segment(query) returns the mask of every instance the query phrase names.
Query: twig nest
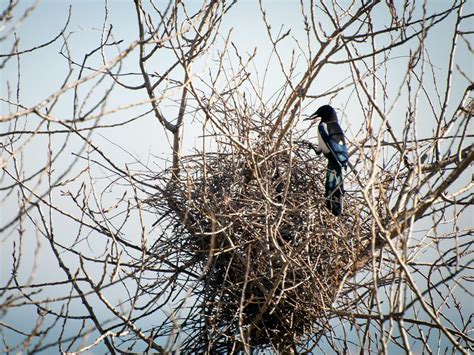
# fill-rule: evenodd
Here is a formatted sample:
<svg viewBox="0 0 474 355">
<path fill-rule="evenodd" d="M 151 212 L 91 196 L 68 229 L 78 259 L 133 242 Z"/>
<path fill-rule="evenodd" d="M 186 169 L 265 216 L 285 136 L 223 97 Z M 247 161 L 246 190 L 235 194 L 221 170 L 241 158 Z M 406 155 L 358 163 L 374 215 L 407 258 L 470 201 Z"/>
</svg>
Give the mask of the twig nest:
<svg viewBox="0 0 474 355">
<path fill-rule="evenodd" d="M 324 187 L 326 160 L 323 156 L 311 156 L 306 148 L 286 146 L 276 153 L 265 152 L 265 148 L 239 153 L 218 153 L 185 157 L 183 161 L 183 173 L 180 179 L 167 185 L 165 196 L 152 200 L 161 213 L 168 213 L 180 227 L 174 229 L 177 248 L 183 264 L 190 265 L 202 275 L 196 294 L 200 301 L 200 311 L 205 320 L 196 330 L 204 335 L 192 338 L 194 342 L 200 342 L 204 348 L 218 351 L 238 342 L 254 347 L 272 346 L 280 350 L 297 343 L 308 332 L 323 331 L 328 325 L 326 314 L 335 300 L 345 277 L 352 273 L 359 254 L 369 242 L 370 228 L 361 222 L 364 218 L 359 202 L 348 192 L 345 196 L 345 213 L 335 218 L 325 206 Z"/>
</svg>

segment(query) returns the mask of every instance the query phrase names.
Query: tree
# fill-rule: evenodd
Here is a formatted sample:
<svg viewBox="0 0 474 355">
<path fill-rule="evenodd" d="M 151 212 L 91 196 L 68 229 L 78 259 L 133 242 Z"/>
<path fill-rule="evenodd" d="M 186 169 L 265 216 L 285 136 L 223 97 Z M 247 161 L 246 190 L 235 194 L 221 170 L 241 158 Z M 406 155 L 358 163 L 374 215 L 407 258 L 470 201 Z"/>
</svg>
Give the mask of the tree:
<svg viewBox="0 0 474 355">
<path fill-rule="evenodd" d="M 31 45 L 23 27 L 42 17 L 42 5 L 7 2 L 2 10 L 2 69 L 6 78 L 2 98 L 2 241 L 1 328 L 3 350 L 84 352 L 93 348 L 112 353 L 127 351 L 251 351 L 262 348 L 283 351 L 432 351 L 439 349 L 467 353 L 473 346 L 470 280 L 472 243 L 470 213 L 472 184 L 467 173 L 474 157 L 470 127 L 473 108 L 469 2 L 460 0 L 450 4 L 367 1 L 300 2 L 299 7 L 266 3 L 151 1 L 134 0 L 133 6 L 103 2 L 101 25 L 77 31 L 74 5 L 66 12 L 56 35 Z M 302 118 L 327 102 L 337 108 L 350 143 L 350 168 L 346 176 L 346 214 L 341 217 L 330 216 L 319 193 L 324 175 L 324 158 L 315 156 L 304 143 L 315 131 L 302 123 Z M 235 18 L 243 14 L 258 22 L 267 37 L 245 38 L 255 50 L 248 51 L 238 32 L 244 29 Z M 138 157 L 133 147 L 149 138 L 157 150 Z M 48 66 L 42 59 L 54 57 L 58 67 Z M 36 80 L 45 73 L 46 77 L 39 91 Z"/>
</svg>

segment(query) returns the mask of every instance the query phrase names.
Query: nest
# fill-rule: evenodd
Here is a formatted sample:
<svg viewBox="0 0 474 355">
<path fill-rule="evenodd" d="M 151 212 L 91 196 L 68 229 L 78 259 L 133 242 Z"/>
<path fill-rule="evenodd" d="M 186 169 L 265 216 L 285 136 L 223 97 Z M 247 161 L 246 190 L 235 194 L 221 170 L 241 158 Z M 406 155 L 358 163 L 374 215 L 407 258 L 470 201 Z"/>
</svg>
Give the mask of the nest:
<svg viewBox="0 0 474 355">
<path fill-rule="evenodd" d="M 345 193 L 344 215 L 335 218 L 325 206 L 324 187 L 326 160 L 323 156 L 310 156 L 307 148 L 286 145 L 278 152 L 268 152 L 266 146 L 249 151 L 207 154 L 185 157 L 182 162 L 183 170 L 182 177 L 167 185 L 164 195 L 151 200 L 160 214 L 172 216 L 174 247 L 182 265 L 199 271 L 202 276 L 195 292 L 199 302 L 199 329 L 195 328 L 186 347 L 202 351 L 226 351 L 239 348 L 243 344 L 255 348 L 271 347 L 283 351 L 296 345 L 308 334 L 328 330 L 328 313 L 341 290 L 344 279 L 358 271 L 357 260 L 370 243 L 371 232 L 363 208 L 354 193 Z M 346 186 L 351 183 L 346 176 Z"/>
</svg>

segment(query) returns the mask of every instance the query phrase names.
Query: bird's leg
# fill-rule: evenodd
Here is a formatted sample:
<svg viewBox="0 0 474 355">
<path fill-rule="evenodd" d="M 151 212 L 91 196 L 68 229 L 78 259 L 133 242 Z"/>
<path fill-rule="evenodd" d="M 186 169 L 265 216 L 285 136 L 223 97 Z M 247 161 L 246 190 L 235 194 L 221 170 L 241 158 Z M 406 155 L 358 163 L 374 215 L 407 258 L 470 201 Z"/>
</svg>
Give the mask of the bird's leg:
<svg viewBox="0 0 474 355">
<path fill-rule="evenodd" d="M 308 147 L 314 151 L 317 155 L 320 155 L 322 151 L 319 148 L 319 147 L 310 142 L 306 140 L 302 140 L 297 143 L 299 143 Z"/>
</svg>

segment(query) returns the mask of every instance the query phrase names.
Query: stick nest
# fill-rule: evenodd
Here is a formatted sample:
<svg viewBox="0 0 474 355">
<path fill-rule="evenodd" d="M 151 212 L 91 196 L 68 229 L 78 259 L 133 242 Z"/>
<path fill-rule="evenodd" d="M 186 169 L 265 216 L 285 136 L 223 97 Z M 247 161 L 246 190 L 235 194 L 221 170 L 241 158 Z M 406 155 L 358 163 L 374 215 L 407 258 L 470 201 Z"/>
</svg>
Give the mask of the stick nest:
<svg viewBox="0 0 474 355">
<path fill-rule="evenodd" d="M 366 212 L 354 193 L 345 193 L 344 215 L 335 218 L 325 206 L 324 187 L 326 157 L 311 155 L 307 148 L 288 144 L 276 152 L 269 152 L 265 146 L 243 152 L 225 152 L 190 156 L 183 159 L 181 177 L 167 184 L 163 194 L 150 200 L 161 216 L 165 214 L 173 226 L 168 247 L 175 250 L 176 261 L 203 276 L 194 292 L 199 302 L 199 316 L 195 322 L 186 322 L 191 331 L 185 347 L 200 350 L 228 351 L 237 344 L 247 344 L 253 348 L 271 347 L 282 350 L 295 345 L 307 334 L 328 330 L 328 312 L 341 291 L 346 278 L 353 275 L 358 267 L 357 260 L 370 243 L 371 231 Z M 345 178 L 346 190 L 350 183 L 350 174 Z"/>
</svg>

